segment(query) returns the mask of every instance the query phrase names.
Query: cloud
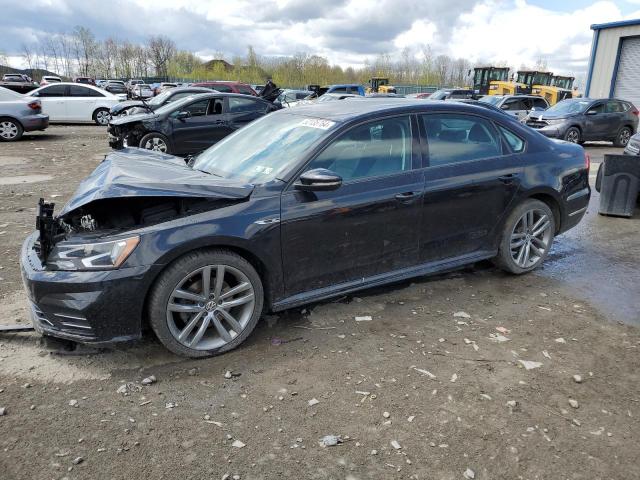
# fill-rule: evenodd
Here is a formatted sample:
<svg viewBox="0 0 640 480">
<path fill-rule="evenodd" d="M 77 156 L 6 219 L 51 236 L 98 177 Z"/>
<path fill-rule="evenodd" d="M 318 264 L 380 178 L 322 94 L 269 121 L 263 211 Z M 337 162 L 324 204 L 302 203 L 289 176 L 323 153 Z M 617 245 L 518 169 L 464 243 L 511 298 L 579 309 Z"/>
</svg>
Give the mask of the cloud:
<svg viewBox="0 0 640 480">
<path fill-rule="evenodd" d="M 333 0 L 313 3 L 308 0 L 231 0 L 225 1 L 201 0 L 111 0 L 104 2 L 80 0 L 33 0 L 27 2 L 2 1 L 11 3 L 0 18 L 0 29 L 3 33 L 0 49 L 13 58 L 20 55 L 22 44 L 32 44 L 47 35 L 72 30 L 77 24 L 90 28 L 98 39 L 113 38 L 139 43 L 157 33 L 173 38 L 179 48 L 190 50 L 206 58 L 222 51 L 228 58 L 245 54 L 248 45 L 252 45 L 260 55 L 285 56 L 301 52 L 323 55 L 334 64 L 360 66 L 380 53 L 396 53 L 403 49 L 429 44 L 433 52 L 488 63 L 504 61 L 515 67 L 533 63 L 541 57 L 547 60 L 551 69 L 560 73 L 583 72 L 586 68 L 592 35 L 590 24 L 627 18 L 614 0 L 593 0 L 582 8 L 569 12 L 535 6 L 523 0 Z"/>
</svg>

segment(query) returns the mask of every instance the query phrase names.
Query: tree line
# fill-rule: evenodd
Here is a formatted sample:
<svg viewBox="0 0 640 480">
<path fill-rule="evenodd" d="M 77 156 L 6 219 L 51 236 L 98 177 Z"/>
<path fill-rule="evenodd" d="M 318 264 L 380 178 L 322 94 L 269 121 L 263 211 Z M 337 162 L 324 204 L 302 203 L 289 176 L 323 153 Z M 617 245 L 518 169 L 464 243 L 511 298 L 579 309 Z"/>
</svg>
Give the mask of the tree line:
<svg viewBox="0 0 640 480">
<path fill-rule="evenodd" d="M 434 54 L 428 45 L 419 45 L 396 52 L 384 53 L 365 60 L 362 68 L 345 67 L 331 64 L 328 59 L 319 55 L 306 53 L 295 53 L 288 57 L 260 56 L 250 45 L 245 56 L 228 57 L 220 51 L 214 57 L 225 62 L 206 62 L 190 51 L 178 49 L 174 41 L 165 35 L 150 36 L 145 43 L 135 43 L 110 37 L 99 41 L 87 27 L 77 26 L 71 32 L 42 36 L 37 43 L 22 45 L 22 58 L 30 70 L 42 69 L 54 72 L 64 77 L 85 76 L 104 79 L 115 78 L 127 79 L 134 78 L 162 77 L 179 81 L 237 80 L 255 84 L 263 83 L 270 77 L 277 85 L 295 87 L 313 84 L 356 83 L 365 84 L 373 75 L 389 78 L 392 84 L 465 86 L 471 81 L 468 74 L 474 65 L 467 59 Z M 493 63 L 497 66 L 506 66 L 506 62 Z"/>
</svg>

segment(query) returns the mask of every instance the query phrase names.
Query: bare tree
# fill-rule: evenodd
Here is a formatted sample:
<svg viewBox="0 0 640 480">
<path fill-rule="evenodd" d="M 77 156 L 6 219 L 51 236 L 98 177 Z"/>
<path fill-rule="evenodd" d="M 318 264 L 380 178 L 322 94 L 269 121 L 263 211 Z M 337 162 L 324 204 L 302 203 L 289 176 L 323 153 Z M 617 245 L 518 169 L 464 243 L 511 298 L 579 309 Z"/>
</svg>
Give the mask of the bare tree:
<svg viewBox="0 0 640 480">
<path fill-rule="evenodd" d="M 175 43 L 167 37 L 160 35 L 158 36 L 152 36 L 148 42 L 148 47 L 151 61 L 154 67 L 156 74 L 162 76 L 167 76 L 168 72 L 168 61 L 172 58 L 176 51 Z"/>
</svg>

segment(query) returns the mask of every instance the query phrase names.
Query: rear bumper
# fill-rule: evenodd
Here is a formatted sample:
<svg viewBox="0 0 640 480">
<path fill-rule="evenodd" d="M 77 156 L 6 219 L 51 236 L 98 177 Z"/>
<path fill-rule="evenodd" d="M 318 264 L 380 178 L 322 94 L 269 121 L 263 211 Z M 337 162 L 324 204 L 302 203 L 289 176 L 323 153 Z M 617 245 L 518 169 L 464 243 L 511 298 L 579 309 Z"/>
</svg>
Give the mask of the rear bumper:
<svg viewBox="0 0 640 480">
<path fill-rule="evenodd" d="M 586 213 L 591 195 L 591 189 L 589 185 L 567 196 L 565 204 L 565 209 L 561 224 L 560 234 L 576 226 L 582 219 Z"/>
<path fill-rule="evenodd" d="M 20 261 L 23 282 L 29 301 L 34 328 L 42 334 L 84 343 L 110 343 L 141 338 L 142 313 L 147 289 L 146 275 L 152 267 L 143 266 L 107 271 L 78 272 L 45 270 L 32 247 L 38 235 L 37 232 L 29 236 L 23 244 Z"/>
<path fill-rule="evenodd" d="M 45 114 L 38 114 L 20 118 L 24 130 L 26 132 L 46 129 L 49 125 L 49 116 Z"/>
</svg>

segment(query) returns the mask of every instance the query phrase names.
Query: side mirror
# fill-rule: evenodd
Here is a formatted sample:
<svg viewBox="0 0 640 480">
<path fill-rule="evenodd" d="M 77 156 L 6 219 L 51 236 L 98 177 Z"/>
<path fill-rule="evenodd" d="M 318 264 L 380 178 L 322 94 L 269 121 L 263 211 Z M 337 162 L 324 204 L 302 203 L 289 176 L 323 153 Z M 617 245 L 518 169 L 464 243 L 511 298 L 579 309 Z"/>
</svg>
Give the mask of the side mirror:
<svg viewBox="0 0 640 480">
<path fill-rule="evenodd" d="M 188 118 L 191 117 L 191 113 L 187 111 L 181 111 L 177 113 L 175 118 L 179 120 L 183 120 Z"/>
<path fill-rule="evenodd" d="M 320 168 L 304 172 L 294 186 L 297 190 L 313 192 L 318 191 L 329 191 L 338 189 L 342 184 L 342 178 L 335 173 L 326 169 Z"/>
<path fill-rule="evenodd" d="M 592 110 L 588 110 L 586 113 L 586 115 L 596 115 L 598 113 L 597 110 L 593 109 Z"/>
</svg>

